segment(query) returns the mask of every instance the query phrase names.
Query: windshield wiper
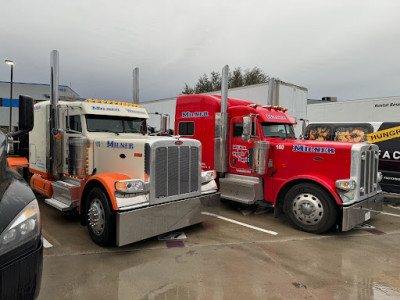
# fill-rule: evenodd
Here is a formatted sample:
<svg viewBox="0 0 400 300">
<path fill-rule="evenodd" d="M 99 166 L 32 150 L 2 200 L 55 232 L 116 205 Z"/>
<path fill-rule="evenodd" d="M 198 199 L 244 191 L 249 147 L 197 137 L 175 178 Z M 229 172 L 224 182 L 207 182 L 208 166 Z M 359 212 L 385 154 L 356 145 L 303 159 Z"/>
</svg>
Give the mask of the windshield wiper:
<svg viewBox="0 0 400 300">
<path fill-rule="evenodd" d="M 88 130 L 91 132 L 107 132 L 116 133 L 114 134 L 119 135 L 119 132 L 114 131 L 107 129 L 100 129 L 102 130 L 98 129 L 100 130 Z"/>
</svg>

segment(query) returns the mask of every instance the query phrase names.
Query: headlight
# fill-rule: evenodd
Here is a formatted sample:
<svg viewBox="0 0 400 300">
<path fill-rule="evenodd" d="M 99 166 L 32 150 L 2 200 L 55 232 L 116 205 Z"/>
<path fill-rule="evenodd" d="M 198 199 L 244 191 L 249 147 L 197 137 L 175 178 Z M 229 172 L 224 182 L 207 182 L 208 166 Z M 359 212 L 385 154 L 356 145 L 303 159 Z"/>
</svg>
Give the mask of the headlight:
<svg viewBox="0 0 400 300">
<path fill-rule="evenodd" d="M 146 192 L 147 190 L 147 183 L 139 179 L 131 179 L 127 180 L 124 180 L 115 182 L 115 189 L 119 192 L 132 194 Z"/>
<path fill-rule="evenodd" d="M 377 182 L 381 182 L 383 178 L 383 176 L 382 172 L 378 172 L 377 175 Z"/>
<path fill-rule="evenodd" d="M 211 181 L 215 179 L 216 177 L 216 172 L 213 170 L 209 171 L 207 171 L 201 172 L 201 183 L 203 184 Z"/>
<path fill-rule="evenodd" d="M 40 217 L 39 208 L 37 200 L 33 200 L 23 209 L 4 231 L 0 234 L 0 255 L 1 255 L 39 236 L 40 234 Z"/>
<path fill-rule="evenodd" d="M 347 180 L 337 180 L 336 183 L 336 187 L 338 188 L 346 191 L 353 190 L 356 188 L 356 184 L 355 180 L 349 179 Z"/>
</svg>

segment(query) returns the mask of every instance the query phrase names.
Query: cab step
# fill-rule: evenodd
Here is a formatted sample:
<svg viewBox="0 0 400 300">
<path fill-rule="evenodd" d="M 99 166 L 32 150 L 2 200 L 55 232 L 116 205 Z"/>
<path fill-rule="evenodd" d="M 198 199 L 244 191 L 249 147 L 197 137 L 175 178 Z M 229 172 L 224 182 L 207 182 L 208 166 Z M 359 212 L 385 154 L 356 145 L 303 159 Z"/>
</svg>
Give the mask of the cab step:
<svg viewBox="0 0 400 300">
<path fill-rule="evenodd" d="M 52 184 L 53 193 L 52 198 L 45 199 L 45 202 L 50 205 L 61 211 L 69 211 L 73 209 L 78 206 L 79 202 L 80 188 L 80 180 L 76 180 L 68 178 L 62 180 L 54 181 L 50 184 Z"/>
<path fill-rule="evenodd" d="M 61 211 L 69 211 L 73 210 L 76 206 L 77 205 L 69 205 L 65 204 L 65 203 L 53 198 L 47 198 L 43 201 L 49 205 Z M 71 204 L 73 204 L 72 202 Z"/>
</svg>

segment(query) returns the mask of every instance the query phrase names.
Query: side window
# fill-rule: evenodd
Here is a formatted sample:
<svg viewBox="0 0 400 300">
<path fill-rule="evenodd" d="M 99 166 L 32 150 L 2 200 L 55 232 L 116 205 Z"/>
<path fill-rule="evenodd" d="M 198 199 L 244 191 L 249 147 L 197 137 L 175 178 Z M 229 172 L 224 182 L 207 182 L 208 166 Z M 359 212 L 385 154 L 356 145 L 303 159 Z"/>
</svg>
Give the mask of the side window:
<svg viewBox="0 0 400 300">
<path fill-rule="evenodd" d="M 241 138 L 243 133 L 243 123 L 241 122 L 237 122 L 239 123 L 233 123 L 233 138 Z"/>
<path fill-rule="evenodd" d="M 74 116 L 69 116 L 69 129 L 72 130 L 80 132 L 82 132 L 81 121 L 80 115 L 72 115 Z M 68 124 L 68 121 L 65 123 Z"/>
<path fill-rule="evenodd" d="M 243 123 L 241 122 L 237 122 L 239 123 L 233 123 L 233 138 L 242 138 L 243 130 Z M 251 132 L 252 137 L 257 136 L 257 132 L 256 123 L 254 122 L 252 122 L 252 134 Z"/>
<path fill-rule="evenodd" d="M 189 136 L 194 136 L 194 122 L 180 122 L 179 125 L 178 131 L 178 135 Z"/>
</svg>

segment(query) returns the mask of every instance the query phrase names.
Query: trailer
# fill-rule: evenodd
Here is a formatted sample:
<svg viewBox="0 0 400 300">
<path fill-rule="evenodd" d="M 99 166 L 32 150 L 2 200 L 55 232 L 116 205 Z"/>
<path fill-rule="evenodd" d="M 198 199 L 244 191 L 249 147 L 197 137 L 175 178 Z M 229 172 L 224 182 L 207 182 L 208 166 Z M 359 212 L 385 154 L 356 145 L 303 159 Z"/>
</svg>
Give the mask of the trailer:
<svg viewBox="0 0 400 300">
<path fill-rule="evenodd" d="M 307 119 L 311 122 L 398 122 L 400 113 L 400 96 L 395 97 L 373 98 L 368 99 L 352 100 L 333 102 L 312 103 L 307 106 Z"/>
</svg>

